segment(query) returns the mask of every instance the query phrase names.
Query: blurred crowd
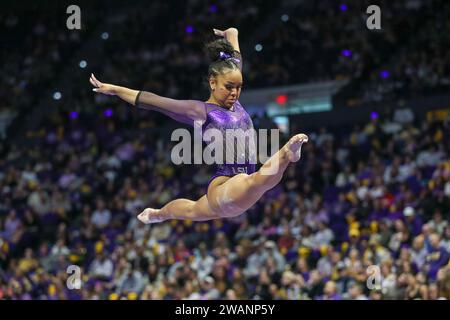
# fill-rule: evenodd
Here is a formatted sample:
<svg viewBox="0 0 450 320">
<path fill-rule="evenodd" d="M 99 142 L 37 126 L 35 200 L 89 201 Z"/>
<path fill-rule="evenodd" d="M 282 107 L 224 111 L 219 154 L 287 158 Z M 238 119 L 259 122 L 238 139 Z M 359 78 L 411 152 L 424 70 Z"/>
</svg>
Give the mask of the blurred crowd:
<svg viewBox="0 0 450 320">
<path fill-rule="evenodd" d="M 66 7 L 62 2 L 53 4 L 42 10 L 42 4 L 34 2 L 25 2 L 21 4 L 3 3 L 0 15 L 0 34 L 2 41 L 2 50 L 0 54 L 0 58 L 3 62 L 0 67 L 0 114 L 4 112 L 29 112 L 43 97 L 57 74 L 61 72 L 67 62 L 72 56 L 88 38 L 104 16 L 104 11 L 99 10 L 101 3 L 91 4 L 91 11 L 87 10 L 83 12 L 82 26 L 81 30 L 68 30 L 66 26 L 66 20 L 69 16 L 66 12 Z"/>
<path fill-rule="evenodd" d="M 66 24 L 67 14 L 64 2 L 49 5 L 48 11 L 43 11 L 36 2 L 26 9 L 11 5 L 0 15 L 6 50 L 1 53 L 2 60 L 9 62 L 0 66 L 0 83 L 3 90 L 0 90 L 0 138 L 5 138 L 3 118 L 17 118 L 9 126 L 9 134 L 16 136 L 26 131 L 21 126 L 32 111 L 43 104 L 49 104 L 48 113 L 56 112 L 60 109 L 68 111 L 88 111 L 92 102 L 92 92 L 86 82 L 92 71 L 103 81 L 134 88 L 140 88 L 173 98 L 206 100 L 207 93 L 206 76 L 209 62 L 204 47 L 206 43 L 215 39 L 212 28 L 222 29 L 237 25 L 241 30 L 240 39 L 243 44 L 250 39 L 252 29 L 263 22 L 280 4 L 275 2 L 262 5 L 248 0 L 241 1 L 231 0 L 207 3 L 193 0 L 182 2 L 173 0 L 165 2 L 136 1 L 133 5 L 125 4 L 119 0 L 101 1 L 93 3 L 80 1 L 82 30 L 68 30 Z M 38 115 L 33 115 L 39 123 Z"/>
<path fill-rule="evenodd" d="M 345 105 L 355 105 L 363 103 L 394 101 L 400 98 L 415 98 L 431 93 L 448 91 L 450 83 L 450 55 L 445 49 L 449 39 L 450 23 L 447 18 L 450 12 L 449 2 L 438 0 L 431 1 L 411 0 L 393 2 L 383 1 L 354 1 L 350 0 L 341 2 L 329 1 L 306 2 L 296 3 L 291 13 L 282 18 L 284 22 L 274 29 L 262 40 L 263 50 L 252 57 L 249 68 L 259 70 L 250 76 L 256 86 L 276 85 L 346 79 L 351 81 L 343 96 Z M 381 30 L 371 30 L 365 25 L 369 16 L 366 12 L 367 8 L 376 3 L 380 8 L 381 20 Z"/>
<path fill-rule="evenodd" d="M 19 111 L 24 115 L 45 96 L 51 96 L 58 87 L 56 80 L 71 74 L 70 87 L 63 88 L 62 98 L 66 103 L 61 107 L 83 108 L 90 96 L 85 87 L 86 77 L 94 70 L 103 81 L 144 89 L 175 98 L 200 98 L 207 95 L 205 77 L 208 64 L 203 45 L 213 39 L 212 27 L 222 29 L 232 26 L 239 28 L 244 60 L 245 86 L 253 88 L 342 79 L 350 80 L 348 87 L 341 93 L 343 103 L 349 105 L 417 97 L 431 93 L 446 91 L 450 83 L 450 55 L 445 49 L 448 42 L 450 23 L 446 18 L 449 14 L 450 4 L 442 0 L 408 0 L 396 2 L 380 1 L 382 30 L 370 30 L 366 27 L 368 0 L 362 1 L 349 0 L 341 3 L 333 1 L 308 2 L 302 1 L 263 2 L 228 0 L 219 2 L 191 0 L 183 2 L 176 1 L 158 2 L 138 2 L 134 5 L 126 5 L 115 0 L 105 7 L 103 2 L 81 3 L 83 28 L 79 30 L 69 30 L 65 27 L 67 15 L 63 4 L 51 6 L 44 13 L 37 4 L 30 4 L 27 9 L 8 8 L 0 13 L 2 24 L 0 31 L 6 50 L 1 52 L 2 61 L 0 83 L 2 88 L 0 110 Z M 81 69 L 71 58 L 80 51 L 91 58 L 87 62 L 88 70 Z M 95 39 L 94 47 L 82 49 L 84 44 Z M 257 44 L 261 44 L 260 51 L 255 50 Z"/>
<path fill-rule="evenodd" d="M 110 97 L 91 94 L 86 70 L 75 65 L 70 80 L 55 109 L 48 108 L 36 130 L 24 130 L 24 145 L 0 140 L 0 299 L 399 299 L 450 299 L 450 194 L 449 119 L 438 121 L 415 120 L 412 111 L 387 114 L 352 128 L 326 129 L 306 133 L 311 137 L 298 164 L 289 167 L 281 184 L 266 194 L 254 207 L 240 217 L 206 222 L 170 221 L 150 226 L 141 224 L 135 217 L 144 207 L 159 207 L 176 198 L 198 199 L 204 194 L 212 172 L 206 165 L 175 166 L 170 162 L 170 131 L 174 123 L 152 112 L 136 110 Z M 2 43 L 8 50 L 1 51 L 0 84 L 1 112 L 14 110 L 22 120 L 52 90 L 71 57 L 92 37 L 101 37 L 94 44 L 97 60 L 87 61 L 102 81 L 143 89 L 175 98 L 201 99 L 208 91 L 201 85 L 208 68 L 202 45 L 213 38 L 211 28 L 239 27 L 242 47 L 258 38 L 263 50 L 243 52 L 245 87 L 260 87 L 339 79 L 355 80 L 342 92 L 347 104 L 384 101 L 438 92 L 449 85 L 449 54 L 444 49 L 449 37 L 448 4 L 444 1 L 408 0 L 394 3 L 382 2 L 382 32 L 365 29 L 367 1 L 273 2 L 258 3 L 232 0 L 207 3 L 192 1 L 143 2 L 138 5 L 111 6 L 103 11 L 101 1 L 82 12 L 86 29 L 68 32 L 65 26 L 67 15 L 59 15 L 56 9 L 36 15 L 37 4 L 24 11 L 5 10 L 0 13 Z M 257 32 L 286 2 L 293 6 L 266 35 Z M 254 117 L 255 125 L 266 129 L 272 125 L 266 117 Z M 80 274 L 81 290 L 74 287 Z M 301 132 L 301 127 L 292 128 L 291 133 Z"/>
<path fill-rule="evenodd" d="M 27 133 L 33 146 L 11 146 L 6 156 L 0 159 L 0 299 L 336 299 L 450 299 L 450 228 L 449 221 L 450 201 L 449 120 L 416 123 L 413 116 L 379 117 L 349 130 L 308 132 L 311 141 L 304 147 L 302 161 L 289 167 L 281 184 L 268 192 L 255 206 L 237 218 L 198 222 L 175 220 L 153 225 L 143 225 L 135 217 L 144 207 L 160 207 L 174 198 L 198 199 L 204 194 L 211 172 L 207 166 L 174 166 L 170 160 L 170 140 L 151 112 L 133 111 L 122 106 L 107 114 L 68 116 L 62 112 L 36 131 Z M 73 287 L 77 274 L 81 281 L 81 290 Z M 255 118 L 255 124 L 265 120 Z"/>
<path fill-rule="evenodd" d="M 276 2 L 266 2 L 263 6 L 248 0 L 241 1 L 233 0 L 221 1 L 216 3 L 190 0 L 185 2 L 176 1 L 158 2 L 143 2 L 135 6 L 126 6 L 111 13 L 103 27 L 108 38 L 95 41 L 95 60 L 90 63 L 89 70 L 74 70 L 77 75 L 66 90 L 65 101 L 77 101 L 69 106 L 62 104 L 62 108 L 83 109 L 92 99 L 91 91 L 86 90 L 86 78 L 90 78 L 88 72 L 94 72 L 99 80 L 133 88 L 144 89 L 170 98 L 206 100 L 209 93 L 206 78 L 209 62 L 205 49 L 205 44 L 218 38 L 213 34 L 213 28 L 224 29 L 238 25 L 241 47 L 250 40 L 255 25 L 262 24 L 272 11 L 280 5 Z M 244 57 L 244 66 L 251 53 Z"/>
<path fill-rule="evenodd" d="M 427 1 L 409 0 L 389 14 L 389 19 L 395 21 L 392 32 L 392 52 L 388 52 L 381 58 L 377 67 L 367 71 L 362 79 L 362 86 L 352 94 L 354 100 L 361 99 L 362 102 L 372 102 L 393 101 L 399 98 L 407 98 L 412 99 L 429 94 L 448 92 L 450 84 L 450 55 L 445 49 L 449 39 L 450 23 L 447 18 L 450 13 L 450 6 L 448 2 L 442 1 Z M 377 52 L 384 49 L 380 48 Z"/>
</svg>

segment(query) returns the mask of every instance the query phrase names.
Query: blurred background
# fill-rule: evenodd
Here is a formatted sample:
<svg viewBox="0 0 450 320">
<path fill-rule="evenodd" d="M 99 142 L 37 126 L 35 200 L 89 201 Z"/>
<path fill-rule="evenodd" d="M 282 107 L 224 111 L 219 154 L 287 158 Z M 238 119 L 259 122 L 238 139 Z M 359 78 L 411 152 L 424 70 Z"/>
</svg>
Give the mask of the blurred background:
<svg viewBox="0 0 450 320">
<path fill-rule="evenodd" d="M 0 299 L 334 299 L 450 299 L 450 51 L 450 2 L 442 0 L 343 1 L 260 1 L 238 0 L 134 1 L 9 1 L 1 3 L 0 29 Z M 244 88 L 240 100 L 252 116 L 256 128 L 281 128 L 283 143 L 292 133 L 304 132 L 311 137 L 298 164 L 290 166 L 279 186 L 268 192 L 253 208 L 237 218 L 205 222 L 171 221 L 149 226 L 141 224 L 135 217 L 145 207 L 157 208 L 176 198 L 198 199 L 204 194 L 213 169 L 203 165 L 173 165 L 170 160 L 170 132 L 181 125 L 157 113 L 134 109 L 117 98 L 94 94 L 88 80 L 91 72 L 104 82 L 140 89 L 179 99 L 208 100 L 208 92 L 204 83 L 208 65 L 203 45 L 214 38 L 212 29 L 238 28 L 244 64 Z M 381 7 L 381 30 L 368 30 L 366 8 L 373 3 Z M 66 8 L 73 3 L 81 8 L 81 30 L 68 30 Z M 81 289 L 69 289 L 67 267 L 80 267 Z M 379 271 L 379 287 L 368 287 L 370 265 Z"/>
</svg>

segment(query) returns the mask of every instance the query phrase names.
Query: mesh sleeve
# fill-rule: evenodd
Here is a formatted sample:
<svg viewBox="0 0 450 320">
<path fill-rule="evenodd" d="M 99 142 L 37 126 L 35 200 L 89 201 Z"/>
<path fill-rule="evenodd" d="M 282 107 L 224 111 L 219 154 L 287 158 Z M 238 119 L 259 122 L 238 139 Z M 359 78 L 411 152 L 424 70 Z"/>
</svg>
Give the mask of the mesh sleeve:
<svg viewBox="0 0 450 320">
<path fill-rule="evenodd" d="M 193 120 L 186 116 L 155 106 L 144 102 L 146 93 L 145 91 L 140 91 L 137 96 L 135 102 L 135 106 L 138 108 L 142 108 L 148 110 L 156 111 L 161 113 L 179 122 L 193 126 Z"/>
</svg>

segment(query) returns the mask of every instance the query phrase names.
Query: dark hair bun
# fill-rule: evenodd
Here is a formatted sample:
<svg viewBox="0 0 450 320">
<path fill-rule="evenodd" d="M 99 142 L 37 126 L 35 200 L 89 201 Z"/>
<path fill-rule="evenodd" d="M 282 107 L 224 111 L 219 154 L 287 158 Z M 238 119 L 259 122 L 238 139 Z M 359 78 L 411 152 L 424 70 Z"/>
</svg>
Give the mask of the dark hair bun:
<svg viewBox="0 0 450 320">
<path fill-rule="evenodd" d="M 209 43 L 206 46 L 206 50 L 209 58 L 211 62 L 214 62 L 220 60 L 220 52 L 224 52 L 224 53 L 233 57 L 234 55 L 234 49 L 232 45 L 227 40 L 222 38 Z"/>
</svg>

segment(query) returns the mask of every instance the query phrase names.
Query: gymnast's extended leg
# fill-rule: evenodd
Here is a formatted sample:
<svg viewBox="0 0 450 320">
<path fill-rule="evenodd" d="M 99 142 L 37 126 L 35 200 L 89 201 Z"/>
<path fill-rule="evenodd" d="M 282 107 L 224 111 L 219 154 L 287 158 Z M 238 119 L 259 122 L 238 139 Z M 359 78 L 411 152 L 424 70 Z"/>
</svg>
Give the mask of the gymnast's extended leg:
<svg viewBox="0 0 450 320">
<path fill-rule="evenodd" d="M 178 199 L 171 201 L 160 209 L 147 208 L 138 215 L 138 219 L 144 223 L 156 223 L 172 219 L 184 220 L 203 221 L 219 218 L 222 217 L 213 211 L 210 206 L 206 194 L 196 201 L 185 199 Z"/>
<path fill-rule="evenodd" d="M 308 141 L 308 137 L 302 133 L 294 136 L 256 172 L 250 175 L 244 174 L 238 174 L 212 190 L 208 194 L 209 203 L 211 207 L 223 217 L 233 217 L 241 214 L 254 205 L 262 196 L 266 192 L 274 187 L 280 182 L 289 163 L 299 161 L 301 154 L 301 148 L 302 144 Z"/>
<path fill-rule="evenodd" d="M 244 174 L 239 174 L 231 178 L 226 178 L 225 182 L 214 186 L 208 190 L 208 194 L 195 201 L 184 199 L 173 200 L 160 209 L 156 209 L 148 208 L 138 215 L 139 220 L 145 223 L 152 223 L 161 222 L 170 219 L 187 219 L 195 221 L 202 221 L 225 217 L 233 217 L 241 214 L 256 203 L 266 191 L 270 190 L 281 181 L 283 174 L 290 162 L 297 162 L 300 158 L 302 144 L 308 141 L 307 135 L 299 134 L 290 139 L 288 143 L 276 153 L 256 172 L 250 175 Z"/>
</svg>

